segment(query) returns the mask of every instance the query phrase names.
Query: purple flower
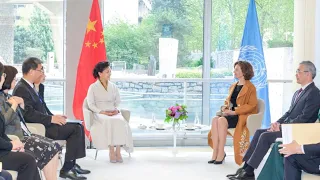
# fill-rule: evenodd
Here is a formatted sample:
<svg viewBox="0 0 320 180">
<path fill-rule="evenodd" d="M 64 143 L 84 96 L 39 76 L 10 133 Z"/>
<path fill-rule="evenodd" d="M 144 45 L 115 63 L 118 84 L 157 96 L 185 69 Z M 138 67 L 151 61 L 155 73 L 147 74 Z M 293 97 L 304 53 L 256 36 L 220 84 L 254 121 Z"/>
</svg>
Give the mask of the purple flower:
<svg viewBox="0 0 320 180">
<path fill-rule="evenodd" d="M 178 119 L 181 115 L 183 113 L 179 112 L 176 112 L 174 116 L 175 119 Z"/>
</svg>

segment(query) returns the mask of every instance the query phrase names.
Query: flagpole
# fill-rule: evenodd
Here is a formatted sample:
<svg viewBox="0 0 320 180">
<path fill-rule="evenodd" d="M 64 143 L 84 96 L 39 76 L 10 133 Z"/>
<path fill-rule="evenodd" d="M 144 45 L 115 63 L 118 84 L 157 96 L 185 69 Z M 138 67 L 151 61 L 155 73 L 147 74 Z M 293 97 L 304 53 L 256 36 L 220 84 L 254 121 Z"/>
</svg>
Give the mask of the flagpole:
<svg viewBox="0 0 320 180">
<path fill-rule="evenodd" d="M 212 19 L 212 0 L 204 0 L 204 20 L 203 25 L 204 23 L 203 30 L 204 33 L 203 38 L 203 58 L 202 75 L 204 79 L 210 79 L 210 75 L 211 47 L 211 39 Z M 202 98 L 202 124 L 210 124 L 210 82 L 208 81 L 204 81 L 202 87 L 202 93 L 203 91 Z"/>
</svg>

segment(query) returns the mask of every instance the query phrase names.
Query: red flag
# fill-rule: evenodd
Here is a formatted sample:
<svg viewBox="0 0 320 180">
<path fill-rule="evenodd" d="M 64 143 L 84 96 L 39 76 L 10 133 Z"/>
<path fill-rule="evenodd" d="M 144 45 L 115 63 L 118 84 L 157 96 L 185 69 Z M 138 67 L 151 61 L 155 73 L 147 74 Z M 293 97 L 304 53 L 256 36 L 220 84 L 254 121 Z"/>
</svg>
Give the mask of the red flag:
<svg viewBox="0 0 320 180">
<path fill-rule="evenodd" d="M 73 104 L 73 112 L 76 119 L 83 120 L 83 113 L 82 108 L 83 102 L 87 94 L 88 87 L 95 82 L 92 73 L 95 65 L 99 62 L 107 60 L 106 55 L 106 51 L 105 47 L 103 30 L 99 5 L 98 0 L 93 0 L 88 24 L 87 24 L 85 36 L 79 61 L 77 71 L 76 83 Z M 90 132 L 85 128 L 85 132 L 87 137 L 91 140 Z"/>
</svg>

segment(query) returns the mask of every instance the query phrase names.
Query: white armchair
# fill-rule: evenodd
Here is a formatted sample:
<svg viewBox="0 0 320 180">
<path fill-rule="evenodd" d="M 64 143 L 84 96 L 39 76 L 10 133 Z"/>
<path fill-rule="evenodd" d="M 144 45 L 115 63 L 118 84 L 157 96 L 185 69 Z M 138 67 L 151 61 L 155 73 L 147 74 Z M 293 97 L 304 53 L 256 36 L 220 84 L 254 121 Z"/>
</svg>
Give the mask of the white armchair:
<svg viewBox="0 0 320 180">
<path fill-rule="evenodd" d="M 83 112 L 85 125 L 87 130 L 89 131 L 93 130 L 90 128 L 93 126 L 94 122 L 94 115 L 92 111 L 90 110 L 86 99 L 84 99 L 83 106 Z M 130 111 L 125 109 L 120 109 L 120 111 L 125 120 L 129 123 L 130 119 Z M 96 150 L 95 159 L 97 158 L 98 150 L 97 148 Z M 92 138 L 93 145 L 96 140 Z M 129 156 L 131 156 L 130 154 L 129 152 Z"/>
<path fill-rule="evenodd" d="M 261 128 L 261 126 L 265 110 L 265 104 L 263 100 L 262 99 L 258 99 L 258 112 L 257 114 L 253 114 L 249 115 L 247 119 L 247 123 L 246 125 L 249 131 L 250 136 L 254 135 L 255 131 L 260 128 Z M 232 128 L 228 129 L 228 131 L 231 135 L 234 135 L 235 128 Z"/>
</svg>

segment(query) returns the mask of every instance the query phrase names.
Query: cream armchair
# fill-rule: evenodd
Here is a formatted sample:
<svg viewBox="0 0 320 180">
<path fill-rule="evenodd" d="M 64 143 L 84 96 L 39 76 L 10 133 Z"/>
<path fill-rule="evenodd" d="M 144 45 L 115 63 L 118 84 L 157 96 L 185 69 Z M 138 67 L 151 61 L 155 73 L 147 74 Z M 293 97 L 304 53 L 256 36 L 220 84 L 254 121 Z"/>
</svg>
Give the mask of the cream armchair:
<svg viewBox="0 0 320 180">
<path fill-rule="evenodd" d="M 247 117 L 247 123 L 246 125 L 249 131 L 250 136 L 254 135 L 255 131 L 260 128 L 261 128 L 261 126 L 265 110 L 265 105 L 263 100 L 262 99 L 258 99 L 258 113 L 256 114 L 252 114 Z M 234 135 L 235 128 L 232 128 L 228 129 L 228 131 L 231 135 Z"/>
<path fill-rule="evenodd" d="M 39 123 L 26 123 L 26 124 L 28 128 L 31 132 L 33 134 L 35 134 L 40 135 L 45 137 L 46 130 L 44 125 Z M 54 141 L 57 142 L 62 148 L 65 147 L 66 143 L 66 140 L 58 140 Z M 62 151 L 60 154 L 59 152 L 59 158 L 61 167 L 63 164 L 62 155 Z"/>
<path fill-rule="evenodd" d="M 16 180 L 17 178 L 18 172 L 16 171 L 8 170 L 8 171 L 12 176 L 13 180 Z M 8 137 L 12 140 L 18 140 L 19 138 L 17 136 L 13 135 L 8 135 Z M 2 165 L 1 166 L 2 168 Z"/>
<path fill-rule="evenodd" d="M 31 133 L 43 136 L 45 136 L 46 130 L 44 125 L 39 123 L 26 123 L 26 124 L 28 128 L 31 132 Z"/>
<path fill-rule="evenodd" d="M 92 111 L 90 110 L 86 99 L 84 99 L 83 106 L 83 112 L 85 125 L 87 130 L 90 131 L 91 131 L 91 127 L 93 126 L 94 122 L 94 115 Z M 130 119 L 130 111 L 125 109 L 121 109 L 120 111 L 125 120 L 129 123 Z M 95 159 L 97 158 L 98 150 L 97 148 L 96 150 Z M 92 137 L 92 139 L 93 145 L 95 141 L 99 141 L 97 139 L 93 139 Z M 130 154 L 129 152 L 129 156 L 131 156 Z"/>
</svg>

